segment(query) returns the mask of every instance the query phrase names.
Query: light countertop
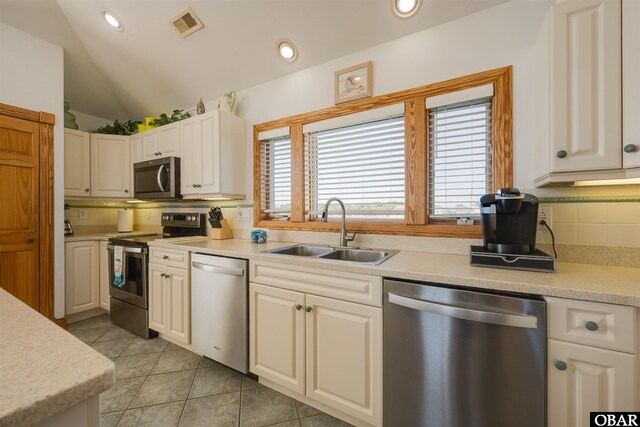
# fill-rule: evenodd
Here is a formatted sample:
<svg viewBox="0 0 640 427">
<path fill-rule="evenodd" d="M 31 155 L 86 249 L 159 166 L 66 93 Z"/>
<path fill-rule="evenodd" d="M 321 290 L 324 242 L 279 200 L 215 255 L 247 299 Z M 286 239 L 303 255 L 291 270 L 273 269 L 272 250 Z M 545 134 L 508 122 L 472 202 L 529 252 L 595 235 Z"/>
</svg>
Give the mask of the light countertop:
<svg viewBox="0 0 640 427">
<path fill-rule="evenodd" d="M 88 346 L 5 291 L 0 288 L 0 336 L 3 342 L 0 351 L 0 426 L 31 425 L 48 418 L 94 396 L 111 387 L 114 382 L 114 366 L 113 362 Z"/>
<path fill-rule="evenodd" d="M 113 237 L 129 237 L 140 236 L 153 235 L 158 234 L 153 232 L 133 231 L 134 232 L 117 233 L 119 232 L 97 233 L 75 234 L 71 236 L 65 236 L 64 242 L 88 241 L 97 240 L 103 240 L 105 241 Z"/>
<path fill-rule="evenodd" d="M 374 275 L 386 277 L 466 286 L 476 288 L 552 296 L 640 307 L 640 269 L 581 264 L 558 263 L 556 273 L 531 272 L 470 266 L 468 255 L 459 255 L 406 251 L 402 251 L 377 266 L 301 257 L 263 253 L 266 250 L 296 244 L 291 242 L 270 242 L 259 245 L 245 239 L 213 240 L 206 238 L 190 239 L 166 239 L 150 242 L 150 246 L 179 248 L 195 252 L 319 268 L 328 267 L 333 270 Z"/>
</svg>

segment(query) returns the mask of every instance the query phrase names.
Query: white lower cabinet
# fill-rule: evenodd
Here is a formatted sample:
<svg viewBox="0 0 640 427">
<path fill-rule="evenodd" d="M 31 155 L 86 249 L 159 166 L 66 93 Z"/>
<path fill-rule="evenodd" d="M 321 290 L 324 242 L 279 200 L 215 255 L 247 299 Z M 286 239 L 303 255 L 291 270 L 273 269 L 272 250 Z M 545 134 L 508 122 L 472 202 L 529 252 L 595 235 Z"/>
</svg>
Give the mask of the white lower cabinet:
<svg viewBox="0 0 640 427">
<path fill-rule="evenodd" d="M 638 401 L 637 318 L 636 308 L 617 305 L 547 297 L 548 307 L 548 327 L 549 333 L 547 362 L 548 388 L 548 427 L 590 427 L 590 412 L 637 411 Z"/>
<path fill-rule="evenodd" d="M 96 241 L 82 241 L 78 242 L 67 242 L 65 245 L 65 311 L 66 315 L 73 314 L 99 307 L 99 275 L 100 271 L 99 256 L 99 243 Z"/>
<path fill-rule="evenodd" d="M 108 311 L 110 310 L 109 276 L 109 260 L 107 247 L 109 242 L 103 241 L 99 242 L 99 268 L 100 272 L 99 285 L 99 303 L 100 307 Z"/>
<path fill-rule="evenodd" d="M 191 341 L 190 276 L 189 270 L 175 268 L 160 264 L 150 263 L 148 271 L 149 277 L 149 328 L 165 335 L 182 344 L 189 345 Z"/>
<path fill-rule="evenodd" d="M 374 307 L 250 282 L 250 370 L 261 377 L 292 391 L 294 397 L 303 396 L 335 410 L 362 421 L 368 425 L 382 425 L 382 308 Z"/>
</svg>

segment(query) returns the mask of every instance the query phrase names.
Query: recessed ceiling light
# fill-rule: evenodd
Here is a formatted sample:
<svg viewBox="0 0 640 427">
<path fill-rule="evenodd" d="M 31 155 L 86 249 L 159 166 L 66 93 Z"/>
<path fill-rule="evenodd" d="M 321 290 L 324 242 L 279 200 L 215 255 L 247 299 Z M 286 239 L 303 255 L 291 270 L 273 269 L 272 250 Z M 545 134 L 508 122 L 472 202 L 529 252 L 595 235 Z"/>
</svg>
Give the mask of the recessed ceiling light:
<svg viewBox="0 0 640 427">
<path fill-rule="evenodd" d="M 107 23 L 108 23 L 110 27 L 117 31 L 123 31 L 124 27 L 120 21 L 114 13 L 107 9 L 102 9 L 102 14 Z"/>
<path fill-rule="evenodd" d="M 395 15 L 401 18 L 408 18 L 412 16 L 416 13 L 418 9 L 420 4 L 420 0 L 391 0 L 392 6 L 393 11 Z"/>
<path fill-rule="evenodd" d="M 297 59 L 298 55 L 298 51 L 294 44 L 290 40 L 286 39 L 281 39 L 276 42 L 276 50 L 279 56 L 285 61 L 289 62 L 293 62 Z"/>
</svg>

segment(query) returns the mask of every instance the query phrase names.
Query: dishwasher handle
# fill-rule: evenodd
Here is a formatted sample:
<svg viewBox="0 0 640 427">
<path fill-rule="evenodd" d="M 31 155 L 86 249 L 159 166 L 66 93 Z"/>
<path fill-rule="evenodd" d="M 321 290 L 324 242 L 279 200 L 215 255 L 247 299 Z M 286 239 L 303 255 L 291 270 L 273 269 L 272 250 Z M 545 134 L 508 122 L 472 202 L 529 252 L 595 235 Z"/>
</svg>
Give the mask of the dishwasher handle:
<svg viewBox="0 0 640 427">
<path fill-rule="evenodd" d="M 420 300 L 389 293 L 389 302 L 401 306 L 417 310 L 450 317 L 466 320 L 493 324 L 533 329 L 537 328 L 537 317 L 528 315 L 516 315 L 478 310 Z"/>
<path fill-rule="evenodd" d="M 242 269 L 238 269 L 221 267 L 213 266 L 194 261 L 192 261 L 192 267 L 200 270 L 212 273 L 229 275 L 240 276 L 244 276 L 246 270 Z"/>
</svg>

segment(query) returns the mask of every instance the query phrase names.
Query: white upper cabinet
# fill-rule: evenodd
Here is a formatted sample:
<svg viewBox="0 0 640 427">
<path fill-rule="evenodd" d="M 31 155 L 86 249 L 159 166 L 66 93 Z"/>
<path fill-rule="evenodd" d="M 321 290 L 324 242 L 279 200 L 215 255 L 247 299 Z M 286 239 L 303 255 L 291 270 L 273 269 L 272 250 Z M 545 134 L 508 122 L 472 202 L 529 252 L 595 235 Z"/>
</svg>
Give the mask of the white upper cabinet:
<svg viewBox="0 0 640 427">
<path fill-rule="evenodd" d="M 638 96 L 628 95 L 640 92 L 638 84 L 640 48 L 638 22 L 638 2 L 634 0 L 566 0 L 552 5 L 536 44 L 536 150 L 535 169 L 537 186 L 587 179 L 625 178 L 633 174 L 631 169 L 640 163 L 640 155 L 635 152 L 622 154 L 639 144 L 639 120 L 631 118 L 640 116 Z"/>
<path fill-rule="evenodd" d="M 132 194 L 131 187 L 131 176 L 130 143 L 128 136 L 93 134 L 91 136 L 91 196 L 94 197 L 130 198 Z"/>
<path fill-rule="evenodd" d="M 246 142 L 245 131 L 246 121 L 226 111 L 217 110 L 212 112 L 197 116 L 180 122 L 181 154 L 181 193 L 186 198 L 200 198 L 205 196 L 241 199 L 245 197 L 244 177 L 245 173 L 245 146 Z"/>
<path fill-rule="evenodd" d="M 623 82 L 622 96 L 623 104 L 623 167 L 628 169 L 635 168 L 640 168 L 640 0 L 623 0 L 622 4 Z M 640 169 L 631 172 L 633 176 L 640 176 Z"/>
<path fill-rule="evenodd" d="M 90 166 L 90 134 L 65 128 L 64 135 L 64 178 L 65 196 L 82 197 L 89 197 L 91 189 Z"/>
<path fill-rule="evenodd" d="M 180 157 L 180 122 L 176 122 L 147 131 L 142 134 L 142 160 L 151 160 L 156 158 L 169 157 Z"/>
</svg>

